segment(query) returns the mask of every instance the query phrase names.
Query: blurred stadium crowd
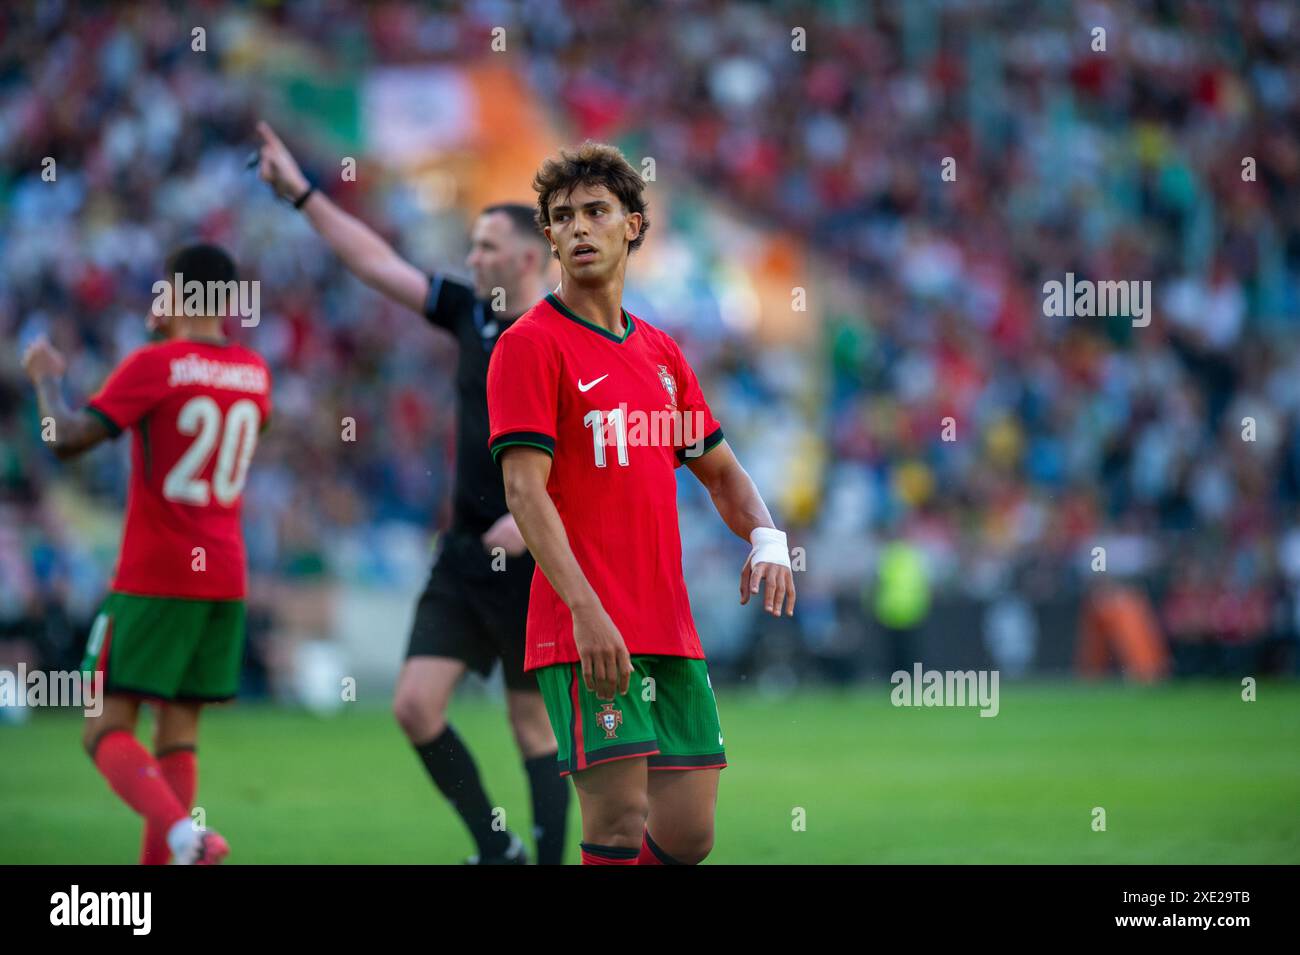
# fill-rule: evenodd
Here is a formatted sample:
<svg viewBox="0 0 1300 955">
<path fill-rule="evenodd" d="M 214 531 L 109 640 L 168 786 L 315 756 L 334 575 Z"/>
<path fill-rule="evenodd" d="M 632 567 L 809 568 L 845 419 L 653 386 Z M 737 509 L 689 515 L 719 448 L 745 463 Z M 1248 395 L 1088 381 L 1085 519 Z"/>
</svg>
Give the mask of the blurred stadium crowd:
<svg viewBox="0 0 1300 955">
<path fill-rule="evenodd" d="M 61 2 L 0 11 L 0 427 L 0 638 L 28 640 L 47 661 L 71 662 L 111 571 L 117 537 L 92 528 L 124 496 L 126 445 L 88 457 L 70 483 L 41 444 L 34 404 L 17 363 L 21 343 L 42 329 L 71 357 L 68 391 L 81 400 L 144 335 L 143 319 L 168 246 L 197 235 L 230 245 L 262 289 L 262 324 L 242 334 L 276 369 L 275 416 L 253 466 L 245 502 L 255 615 L 265 657 L 295 598 L 339 581 L 414 589 L 428 568 L 428 535 L 445 517 L 453 427 L 453 346 L 351 280 L 305 225 L 244 170 L 254 120 L 268 110 L 245 48 L 291 36 L 324 58 L 362 64 L 460 61 L 486 53 L 494 25 L 513 31 L 513 63 L 563 130 L 614 142 L 760 227 L 798 234 L 819 277 L 809 288 L 813 344 L 766 345 L 742 324 L 695 322 L 720 306 L 706 274 L 651 317 L 681 337 L 729 434 L 765 492 L 776 482 L 787 530 L 806 553 L 798 619 L 769 625 L 730 606 L 743 549 L 729 541 L 698 489 L 683 489 L 683 531 L 701 631 L 715 656 L 743 662 L 773 639 L 827 658 L 856 654 L 881 611 L 877 566 L 884 541 L 907 541 L 921 557 L 913 625 L 944 600 L 996 607 L 1005 597 L 1086 604 L 1102 546 L 1109 580 L 1132 580 L 1186 672 L 1213 671 L 1215 645 L 1281 648 L 1251 665 L 1293 669 L 1300 598 L 1300 52 L 1300 8 L 1283 0 L 1059 5 L 991 2 L 765 4 L 682 1 L 656 13 L 630 0 L 467 3 L 453 13 L 405 3 L 196 6 L 185 15 L 158 3 L 77 13 Z M 422 211 L 396 177 L 324 186 L 426 267 L 458 267 L 472 210 Z M 1070 273 L 1093 279 L 1151 279 L 1155 320 L 1045 318 L 1042 284 Z M 803 467 L 791 469 L 779 436 L 802 422 Z M 208 23 L 210 55 L 189 56 L 190 22 Z M 316 173 L 337 161 L 305 141 L 295 147 Z M 1009 616 L 1015 640 L 1056 638 Z M 44 156 L 57 157 L 57 189 L 40 178 Z M 342 416 L 356 417 L 358 442 L 339 441 Z M 793 26 L 806 29 L 808 53 L 791 54 Z M 1091 50 L 1093 27 L 1106 28 L 1106 53 Z M 939 177 L 943 158 L 955 158 L 955 182 Z M 652 236 L 688 228 L 672 220 Z"/>
</svg>

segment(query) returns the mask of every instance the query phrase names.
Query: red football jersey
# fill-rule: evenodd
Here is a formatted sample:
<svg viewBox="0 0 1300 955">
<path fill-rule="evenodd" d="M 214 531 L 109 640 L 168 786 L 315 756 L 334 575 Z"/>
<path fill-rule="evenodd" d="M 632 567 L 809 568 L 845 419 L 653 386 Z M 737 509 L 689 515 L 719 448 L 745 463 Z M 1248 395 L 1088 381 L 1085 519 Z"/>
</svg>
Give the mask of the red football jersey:
<svg viewBox="0 0 1300 955">
<path fill-rule="evenodd" d="M 517 320 L 498 340 L 487 375 L 491 449 L 495 460 L 506 447 L 523 444 L 547 450 L 553 458 L 547 489 L 563 522 L 572 552 L 631 653 L 703 658 L 703 651 L 692 619 L 682 569 L 675 467 L 721 443 L 722 433 L 704 399 L 695 375 L 672 337 L 624 311 L 625 332 L 621 338 L 577 316 L 552 293 Z M 527 628 L 526 669 L 577 661 L 571 614 L 538 567 L 532 582 Z"/>
<path fill-rule="evenodd" d="M 123 539 L 112 589 L 127 594 L 200 599 L 237 599 L 246 595 L 246 560 L 240 520 L 242 493 L 257 440 L 270 412 L 271 374 L 261 357 L 243 345 L 177 340 L 140 347 L 118 366 L 87 406 L 104 420 L 114 435 L 128 429 L 133 430 L 131 471 Z"/>
</svg>

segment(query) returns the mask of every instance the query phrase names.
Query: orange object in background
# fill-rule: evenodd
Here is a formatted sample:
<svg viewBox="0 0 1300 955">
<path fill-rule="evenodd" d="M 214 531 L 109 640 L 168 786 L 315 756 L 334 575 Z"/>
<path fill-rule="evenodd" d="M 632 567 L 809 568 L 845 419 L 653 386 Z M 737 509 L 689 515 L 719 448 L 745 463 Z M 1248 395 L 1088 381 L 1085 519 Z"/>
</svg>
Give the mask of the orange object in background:
<svg viewBox="0 0 1300 955">
<path fill-rule="evenodd" d="M 1109 584 L 1095 591 L 1086 601 L 1082 614 L 1080 637 L 1076 652 L 1076 667 L 1080 677 L 1104 677 L 1116 663 L 1125 676 L 1146 683 L 1158 682 L 1170 673 L 1170 654 L 1155 613 L 1145 593 L 1134 587 L 1118 584 Z"/>
</svg>

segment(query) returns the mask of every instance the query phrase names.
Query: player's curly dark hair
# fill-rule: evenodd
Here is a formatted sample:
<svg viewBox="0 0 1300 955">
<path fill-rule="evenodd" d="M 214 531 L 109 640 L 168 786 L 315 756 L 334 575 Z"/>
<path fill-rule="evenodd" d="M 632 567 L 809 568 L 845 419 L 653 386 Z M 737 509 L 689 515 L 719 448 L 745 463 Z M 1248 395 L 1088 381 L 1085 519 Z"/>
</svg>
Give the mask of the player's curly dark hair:
<svg viewBox="0 0 1300 955">
<path fill-rule="evenodd" d="M 635 251 L 643 242 L 650 223 L 646 213 L 647 205 L 644 196 L 645 182 L 617 147 L 589 140 L 576 147 L 562 149 L 558 155 L 547 159 L 536 172 L 532 185 L 538 196 L 535 217 L 540 230 L 550 225 L 549 204 L 558 195 L 567 195 L 580 185 L 603 185 L 618 198 L 628 213 L 639 213 L 643 219 L 638 236 L 629 244 L 629 252 Z"/>
</svg>

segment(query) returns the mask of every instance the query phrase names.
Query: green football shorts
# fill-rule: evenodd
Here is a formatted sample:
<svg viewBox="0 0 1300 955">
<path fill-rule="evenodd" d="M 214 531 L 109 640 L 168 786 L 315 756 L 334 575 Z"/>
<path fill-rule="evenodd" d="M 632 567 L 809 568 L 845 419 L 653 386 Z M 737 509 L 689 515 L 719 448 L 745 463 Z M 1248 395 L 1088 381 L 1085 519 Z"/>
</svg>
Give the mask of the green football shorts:
<svg viewBox="0 0 1300 955">
<path fill-rule="evenodd" d="M 234 698 L 238 687 L 245 634 L 245 605 L 243 600 L 207 600 L 140 596 L 109 592 L 91 630 L 82 667 L 85 672 L 103 671 L 105 692 L 180 702 L 218 702 Z"/>
<path fill-rule="evenodd" d="M 677 657 L 632 655 L 632 671 L 628 691 L 611 701 L 601 700 L 585 686 L 580 663 L 559 664 L 535 670 L 558 746 L 558 760 L 561 776 L 614 760 L 645 756 L 651 770 L 687 770 L 725 767 L 726 761 L 718 711 L 705 660 Z"/>
</svg>

